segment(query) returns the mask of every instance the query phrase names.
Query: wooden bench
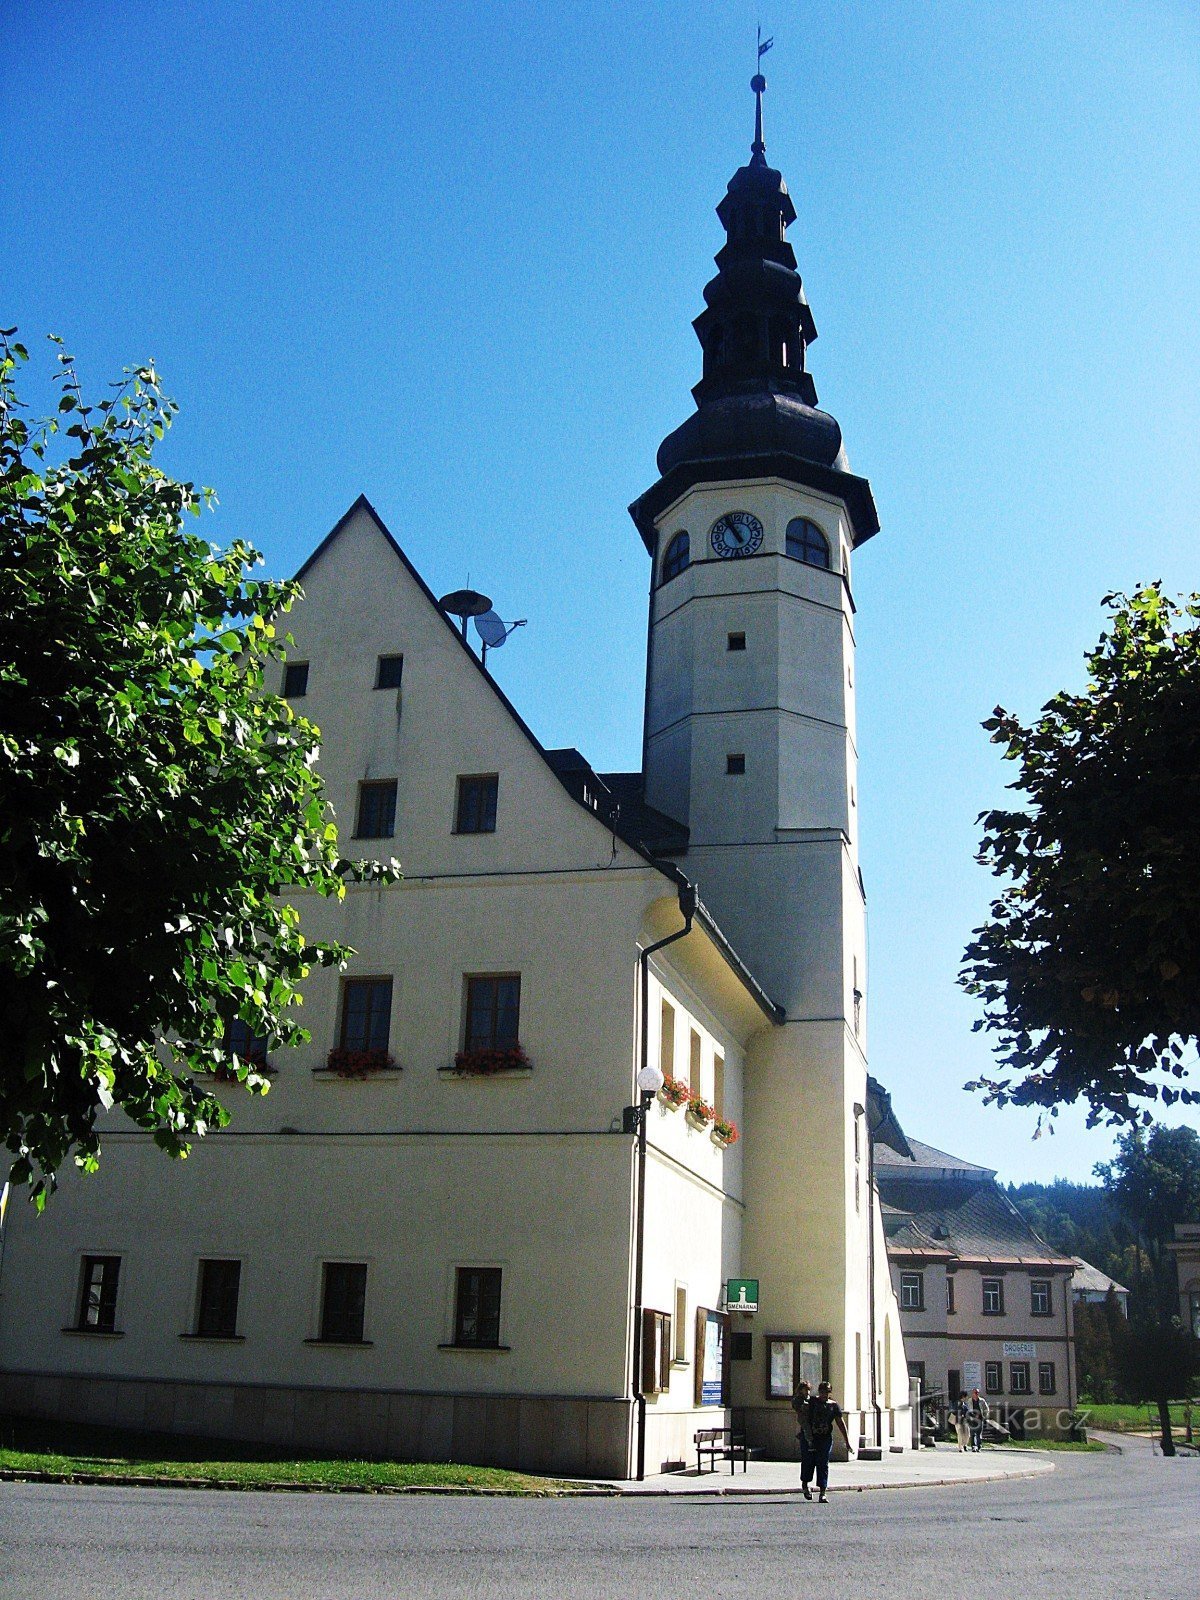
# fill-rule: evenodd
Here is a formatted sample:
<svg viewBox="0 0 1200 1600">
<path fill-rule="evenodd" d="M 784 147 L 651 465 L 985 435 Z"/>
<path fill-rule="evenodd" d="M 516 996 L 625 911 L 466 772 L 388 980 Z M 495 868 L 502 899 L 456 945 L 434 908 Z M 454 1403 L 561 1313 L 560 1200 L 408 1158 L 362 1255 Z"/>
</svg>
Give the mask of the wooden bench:
<svg viewBox="0 0 1200 1600">
<path fill-rule="evenodd" d="M 712 1427 L 698 1430 L 693 1436 L 697 1454 L 697 1474 L 704 1471 L 702 1460 L 707 1457 L 710 1463 L 709 1471 L 716 1471 L 717 1458 L 730 1460 L 731 1476 L 735 1471 L 738 1458 L 742 1463 L 744 1473 L 747 1469 L 748 1451 L 744 1436 L 734 1434 L 732 1429 L 725 1427 Z"/>
</svg>

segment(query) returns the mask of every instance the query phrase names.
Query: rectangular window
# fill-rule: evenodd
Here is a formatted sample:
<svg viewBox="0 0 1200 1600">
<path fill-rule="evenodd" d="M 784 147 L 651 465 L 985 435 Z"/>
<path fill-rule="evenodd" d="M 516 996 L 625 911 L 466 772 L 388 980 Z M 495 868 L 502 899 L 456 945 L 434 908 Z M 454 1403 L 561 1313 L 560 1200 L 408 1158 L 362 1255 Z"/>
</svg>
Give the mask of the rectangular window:
<svg viewBox="0 0 1200 1600">
<path fill-rule="evenodd" d="M 948 1273 L 946 1280 L 946 1310 L 948 1315 L 955 1314 L 956 1309 L 955 1304 L 955 1278 L 953 1274 Z"/>
<path fill-rule="evenodd" d="M 500 1342 L 500 1314 L 502 1269 L 494 1267 L 458 1267 L 456 1275 L 455 1330 L 454 1343 L 459 1346 L 496 1348 Z"/>
<path fill-rule="evenodd" d="M 926 1387 L 926 1363 L 921 1360 L 908 1360 L 908 1370 L 910 1379 L 916 1379 L 919 1389 L 923 1393 Z"/>
<path fill-rule="evenodd" d="M 727 648 L 729 652 L 744 652 L 746 649 L 746 636 L 744 632 L 729 632 L 728 637 Z"/>
<path fill-rule="evenodd" d="M 342 1020 L 340 1041 L 342 1048 L 352 1051 L 386 1051 L 389 1043 L 392 978 L 345 979 L 343 986 Z"/>
<path fill-rule="evenodd" d="M 698 1095 L 702 1093 L 701 1036 L 693 1028 L 690 1032 L 689 1047 L 689 1088 L 693 1094 Z"/>
<path fill-rule="evenodd" d="M 77 1327 L 81 1330 L 97 1332 L 115 1332 L 115 1311 L 121 1258 L 117 1256 L 86 1255 L 82 1258 L 81 1291 Z"/>
<path fill-rule="evenodd" d="M 714 1053 L 713 1063 L 714 1071 L 713 1106 L 718 1117 L 722 1117 L 724 1113 L 724 1075 L 725 1061 L 722 1055 Z"/>
<path fill-rule="evenodd" d="M 985 1362 L 985 1392 L 990 1395 L 1000 1395 L 1003 1391 L 1002 1362 L 994 1360 Z"/>
<path fill-rule="evenodd" d="M 519 1041 L 520 975 L 511 974 L 495 976 L 467 976 L 467 987 L 464 1050 L 469 1052 L 510 1047 Z"/>
<path fill-rule="evenodd" d="M 686 1329 L 688 1298 L 686 1285 L 676 1283 L 674 1293 L 674 1308 L 673 1327 L 674 1341 L 673 1360 L 683 1363 L 686 1359 Z"/>
<path fill-rule="evenodd" d="M 1030 1364 L 1025 1361 L 1015 1361 L 1010 1363 L 1010 1393 L 1014 1395 L 1026 1395 L 1031 1392 L 1030 1383 Z"/>
<path fill-rule="evenodd" d="M 308 683 L 309 662 L 288 662 L 284 667 L 283 688 L 282 693 L 284 698 L 301 698 L 306 696 Z"/>
<path fill-rule="evenodd" d="M 1038 1363 L 1039 1393 L 1045 1396 L 1053 1396 L 1056 1390 L 1056 1367 L 1053 1361 L 1042 1361 Z"/>
<path fill-rule="evenodd" d="M 380 655 L 378 660 L 376 689 L 397 689 L 401 687 L 404 655 Z"/>
<path fill-rule="evenodd" d="M 727 755 L 726 775 L 744 775 L 746 768 L 744 753 L 732 753 Z"/>
<path fill-rule="evenodd" d="M 661 1004 L 660 1023 L 660 1041 L 659 1066 L 665 1078 L 674 1076 L 674 1031 L 675 1015 L 674 1008 L 664 999 Z"/>
<path fill-rule="evenodd" d="M 1035 1316 L 1052 1316 L 1051 1280 L 1033 1279 L 1031 1283 L 1031 1314 Z"/>
<path fill-rule="evenodd" d="M 320 1339 L 325 1342 L 344 1343 L 363 1343 L 367 1265 L 358 1263 L 325 1262 L 323 1270 L 322 1312 Z"/>
<path fill-rule="evenodd" d="M 766 1340 L 767 1350 L 767 1399 L 790 1399 L 801 1378 L 809 1382 L 814 1392 L 820 1382 L 829 1377 L 829 1341 L 826 1337 L 803 1336 L 768 1336 Z"/>
<path fill-rule="evenodd" d="M 1004 1315 L 1003 1279 L 998 1278 L 983 1278 L 982 1283 L 982 1310 L 984 1315 Z"/>
<path fill-rule="evenodd" d="M 498 775 L 462 775 L 458 779 L 455 832 L 459 834 L 492 833 L 496 831 Z"/>
<path fill-rule="evenodd" d="M 236 1054 L 244 1061 L 258 1065 L 267 1065 L 267 1042 L 265 1038 L 256 1034 L 248 1024 L 239 1018 L 234 1018 L 227 1026 L 223 1047 L 232 1054 Z"/>
<path fill-rule="evenodd" d="M 235 1338 L 240 1280 L 240 1260 L 205 1259 L 200 1261 L 196 1324 L 195 1332 L 199 1337 L 216 1338 Z"/>
<path fill-rule="evenodd" d="M 394 836 L 397 792 L 397 781 L 365 781 L 359 784 L 357 822 L 355 837 L 363 839 L 390 838 Z"/>
<path fill-rule="evenodd" d="M 670 1314 L 650 1309 L 643 1309 L 642 1354 L 642 1392 L 646 1394 L 658 1394 L 669 1390 L 672 1340 L 672 1318 Z"/>
<path fill-rule="evenodd" d="M 900 1310 L 921 1311 L 925 1310 L 924 1287 L 924 1274 L 919 1271 L 901 1271 L 900 1276 Z"/>
</svg>

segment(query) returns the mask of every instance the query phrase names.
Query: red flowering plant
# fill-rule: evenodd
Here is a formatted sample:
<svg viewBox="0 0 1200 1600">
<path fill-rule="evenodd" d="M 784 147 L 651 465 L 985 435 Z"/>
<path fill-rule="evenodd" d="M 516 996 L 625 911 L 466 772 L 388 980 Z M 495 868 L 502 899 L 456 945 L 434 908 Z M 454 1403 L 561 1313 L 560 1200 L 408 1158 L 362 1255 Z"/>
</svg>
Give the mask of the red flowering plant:
<svg viewBox="0 0 1200 1600">
<path fill-rule="evenodd" d="M 724 1145 L 731 1145 L 739 1140 L 740 1134 L 737 1123 L 718 1115 L 714 1120 L 713 1131 L 714 1136 Z"/>
<path fill-rule="evenodd" d="M 339 1046 L 330 1050 L 327 1059 L 327 1068 L 340 1077 L 362 1079 L 395 1066 L 394 1058 L 385 1049 L 366 1049 L 354 1050 Z"/>
<path fill-rule="evenodd" d="M 461 1075 L 494 1075 L 515 1069 L 528 1068 L 531 1064 L 527 1055 L 520 1043 L 516 1042 L 509 1045 L 478 1048 L 458 1052 L 455 1057 L 455 1069 Z"/>
<path fill-rule="evenodd" d="M 664 1075 L 664 1080 L 659 1093 L 664 1102 L 673 1109 L 686 1104 L 690 1098 L 691 1092 L 690 1088 L 686 1082 L 668 1075 Z"/>
<path fill-rule="evenodd" d="M 714 1121 L 715 1115 L 715 1109 L 705 1101 L 700 1093 L 694 1092 L 689 1094 L 687 1102 L 687 1115 L 704 1126 Z"/>
</svg>

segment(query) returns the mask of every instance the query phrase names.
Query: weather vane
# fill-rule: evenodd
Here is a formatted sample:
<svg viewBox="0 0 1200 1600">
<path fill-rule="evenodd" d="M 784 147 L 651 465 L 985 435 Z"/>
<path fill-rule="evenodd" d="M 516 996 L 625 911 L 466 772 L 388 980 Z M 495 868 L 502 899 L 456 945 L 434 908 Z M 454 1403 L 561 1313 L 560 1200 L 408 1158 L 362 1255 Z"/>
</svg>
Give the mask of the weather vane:
<svg viewBox="0 0 1200 1600">
<path fill-rule="evenodd" d="M 755 120 L 755 135 L 752 147 L 752 159 L 759 163 L 765 163 L 765 146 L 762 123 L 762 95 L 766 88 L 766 81 L 760 70 L 761 58 L 772 48 L 774 41 L 772 36 L 763 41 L 761 24 L 757 29 L 756 71 L 751 81 L 751 87 L 756 97 Z"/>
</svg>

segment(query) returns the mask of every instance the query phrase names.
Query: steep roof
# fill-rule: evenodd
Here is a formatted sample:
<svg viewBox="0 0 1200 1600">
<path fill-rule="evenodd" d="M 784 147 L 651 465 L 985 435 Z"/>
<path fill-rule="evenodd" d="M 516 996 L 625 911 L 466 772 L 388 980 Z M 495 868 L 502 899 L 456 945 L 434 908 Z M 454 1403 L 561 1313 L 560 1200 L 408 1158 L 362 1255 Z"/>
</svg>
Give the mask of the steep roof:
<svg viewBox="0 0 1200 1600">
<path fill-rule="evenodd" d="M 916 1178 L 934 1180 L 944 1176 L 974 1176 L 978 1180 L 996 1177 L 995 1170 L 972 1163 L 910 1137 L 907 1142 L 912 1154 L 912 1160 L 908 1159 L 894 1149 L 881 1149 L 876 1156 L 877 1166 L 906 1171 Z"/>
<path fill-rule="evenodd" d="M 1062 1269 L 1072 1265 L 1072 1259 L 1052 1249 L 1038 1236 L 1019 1209 L 996 1183 L 994 1172 L 911 1138 L 907 1140 L 913 1156 L 910 1161 L 884 1146 L 876 1151 L 876 1178 L 883 1207 L 889 1257 L 896 1259 L 951 1260 L 981 1264 L 1037 1266 Z"/>
<path fill-rule="evenodd" d="M 1076 1268 L 1072 1282 L 1073 1289 L 1094 1293 L 1107 1294 L 1110 1288 L 1119 1295 L 1129 1293 L 1128 1289 L 1082 1258 L 1074 1257 Z"/>
</svg>

